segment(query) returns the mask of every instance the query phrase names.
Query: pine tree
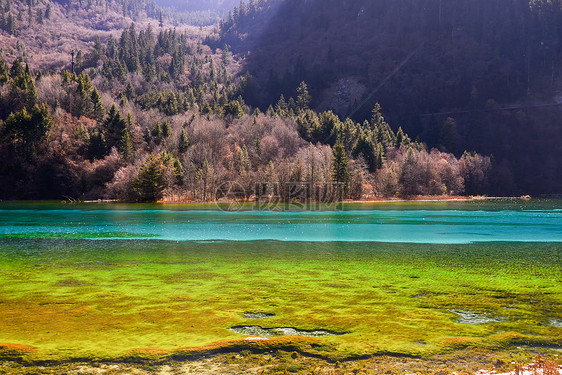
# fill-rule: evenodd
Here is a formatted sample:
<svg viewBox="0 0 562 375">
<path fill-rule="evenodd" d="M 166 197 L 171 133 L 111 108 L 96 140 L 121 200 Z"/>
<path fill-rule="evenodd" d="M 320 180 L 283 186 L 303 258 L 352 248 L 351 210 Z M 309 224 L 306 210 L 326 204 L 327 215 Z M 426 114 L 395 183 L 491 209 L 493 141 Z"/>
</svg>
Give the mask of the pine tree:
<svg viewBox="0 0 562 375">
<path fill-rule="evenodd" d="M 165 187 L 165 178 L 164 174 L 166 167 L 160 157 L 153 154 L 151 154 L 142 167 L 133 182 L 133 186 L 138 196 L 138 200 L 144 202 L 154 202 L 162 198 Z"/>
<path fill-rule="evenodd" d="M 121 139 L 119 152 L 124 161 L 131 161 L 134 156 L 134 150 L 129 130 L 126 128 Z"/>
<path fill-rule="evenodd" d="M 26 81 L 26 104 L 27 108 L 32 108 L 36 105 L 38 94 L 34 80 L 32 79 L 30 75 L 27 75 L 28 79 Z"/>
<path fill-rule="evenodd" d="M 132 82 L 128 82 L 128 84 L 125 89 L 123 93 L 128 100 L 133 100 L 135 97 L 136 99 L 136 93 L 134 88 L 131 83 Z"/>
<path fill-rule="evenodd" d="M 237 100 L 233 100 L 225 105 L 224 108 L 224 115 L 226 116 L 230 116 L 233 118 L 240 118 L 243 116 L 244 112 L 243 108 Z"/>
<path fill-rule="evenodd" d="M 8 71 L 9 73 L 8 67 L 4 60 L 3 60 L 1 56 L 0 57 L 0 84 L 2 84 L 8 81 L 9 77 Z"/>
<path fill-rule="evenodd" d="M 395 147 L 399 148 L 400 147 L 403 145 L 409 145 L 411 141 L 407 135 L 404 132 L 401 126 L 399 128 L 396 134 L 396 142 Z"/>
<path fill-rule="evenodd" d="M 275 110 L 278 115 L 283 117 L 287 115 L 288 111 L 288 107 L 284 96 L 282 93 L 276 105 Z"/>
<path fill-rule="evenodd" d="M 172 157 L 173 163 L 172 162 L 173 172 L 174 176 L 176 179 L 175 183 L 178 185 L 182 185 L 184 181 L 184 169 L 180 161 L 176 158 Z"/>
<path fill-rule="evenodd" d="M 182 128 L 182 131 L 179 138 L 178 149 L 179 152 L 181 153 L 185 153 L 187 150 L 189 146 L 189 142 L 185 132 Z"/>
<path fill-rule="evenodd" d="M 385 120 L 381 112 L 381 107 L 379 103 L 375 103 L 375 105 L 372 111 L 371 124 L 371 128 L 373 129 L 380 128 L 385 121 Z"/>
<path fill-rule="evenodd" d="M 99 37 L 100 36 L 96 36 L 95 43 L 94 41 L 94 46 L 92 56 L 95 63 L 97 63 L 102 56 L 104 52 L 104 48 Z"/>
<path fill-rule="evenodd" d="M 10 70 L 10 77 L 14 80 L 16 80 L 21 77 L 26 73 L 21 65 L 20 60 L 16 58 L 12 64 L 12 66 Z"/>
<path fill-rule="evenodd" d="M 162 128 L 162 137 L 164 138 L 168 138 L 171 136 L 172 132 L 171 126 L 169 121 L 164 121 L 161 128 Z"/>
<path fill-rule="evenodd" d="M 349 160 L 346 154 L 345 148 L 340 140 L 335 145 L 332 152 L 332 177 L 333 181 L 343 184 L 344 194 L 347 195 L 348 188 L 350 176 L 349 167 Z"/>
<path fill-rule="evenodd" d="M 100 94 L 99 93 L 96 88 L 93 88 L 92 92 L 90 96 L 90 99 L 92 103 L 93 109 L 92 117 L 98 121 L 98 124 L 102 122 L 105 115 L 105 110 L 102 103 Z"/>
<path fill-rule="evenodd" d="M 16 150 L 22 152 L 22 156 L 30 156 L 34 151 L 37 144 L 41 141 L 52 126 L 53 122 L 48 110 L 47 106 L 44 104 L 40 106 L 36 104 L 30 112 L 24 107 L 20 112 L 10 114 L 4 125 L 4 133 L 9 137 L 13 139 L 12 143 L 16 146 Z"/>
<path fill-rule="evenodd" d="M 125 121 L 121 116 L 121 115 L 114 104 L 110 110 L 107 118 L 104 123 L 105 134 L 108 147 L 119 147 L 120 143 L 126 129 L 127 129 L 127 125 Z"/>
<path fill-rule="evenodd" d="M 3 28 L 11 35 L 16 35 L 17 27 L 17 22 L 15 18 L 13 16 L 11 12 L 8 14 L 4 23 L 5 27 Z"/>
<path fill-rule="evenodd" d="M 104 134 L 96 129 L 90 136 L 89 140 L 88 149 L 88 156 L 90 160 L 101 159 L 107 154 L 107 147 Z"/>
<path fill-rule="evenodd" d="M 303 83 L 302 81 L 297 89 L 297 100 L 296 104 L 298 112 L 299 111 L 304 111 L 308 109 L 309 109 L 310 104 L 311 100 L 311 97 L 309 93 L 307 84 L 303 81 Z"/>
<path fill-rule="evenodd" d="M 127 116 L 127 128 L 130 129 L 134 129 L 135 127 L 134 121 L 131 113 L 128 113 Z"/>
<path fill-rule="evenodd" d="M 159 122 L 156 122 L 155 126 L 154 127 L 151 132 L 152 139 L 156 144 L 160 144 L 160 143 L 162 139 L 162 128 Z"/>
</svg>

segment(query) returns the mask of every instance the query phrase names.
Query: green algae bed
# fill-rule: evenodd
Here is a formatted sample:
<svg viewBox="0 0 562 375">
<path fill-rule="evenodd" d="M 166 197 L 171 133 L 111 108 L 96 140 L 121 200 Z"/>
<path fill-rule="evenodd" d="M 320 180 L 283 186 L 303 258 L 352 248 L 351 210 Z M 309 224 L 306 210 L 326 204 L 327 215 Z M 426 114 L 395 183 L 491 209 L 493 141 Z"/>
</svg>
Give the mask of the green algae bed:
<svg viewBox="0 0 562 375">
<path fill-rule="evenodd" d="M 70 359 L 91 358 L 110 360 L 164 357 L 188 358 L 195 353 L 218 353 L 228 351 L 282 349 L 332 361 L 381 355 L 387 355 L 423 358 L 466 350 L 510 351 L 522 346 L 558 348 L 562 347 L 562 260 L 559 243 L 482 243 L 455 245 L 354 242 L 281 242 L 277 241 L 221 242 L 183 242 L 135 239 L 17 238 L 0 238 L 0 358 L 32 361 L 62 361 Z M 308 332 L 318 331 L 335 333 L 320 337 L 274 336 L 257 340 L 233 331 L 231 327 L 256 327 L 283 335 L 283 327 Z"/>
</svg>

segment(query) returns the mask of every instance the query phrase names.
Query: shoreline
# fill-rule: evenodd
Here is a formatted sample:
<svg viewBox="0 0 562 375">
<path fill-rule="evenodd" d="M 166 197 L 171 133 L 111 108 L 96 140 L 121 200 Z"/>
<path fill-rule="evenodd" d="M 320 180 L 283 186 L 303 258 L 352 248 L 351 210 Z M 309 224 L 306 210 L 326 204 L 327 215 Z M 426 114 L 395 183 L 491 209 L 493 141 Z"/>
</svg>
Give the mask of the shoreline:
<svg viewBox="0 0 562 375">
<path fill-rule="evenodd" d="M 370 198 L 358 200 L 347 200 L 330 202 L 306 201 L 269 201 L 265 200 L 261 201 L 249 199 L 241 200 L 229 200 L 225 199 L 201 201 L 183 200 L 175 200 L 167 198 L 152 203 L 165 204 L 249 204 L 274 205 L 278 204 L 299 205 L 323 205 L 346 204 L 393 203 L 426 202 L 472 202 L 487 201 L 510 200 L 519 200 L 528 201 L 532 199 L 541 199 L 539 198 L 533 198 L 527 195 L 523 196 L 501 196 L 497 197 L 479 196 L 427 196 L 414 196 L 406 198 Z M 91 201 L 84 201 L 84 203 L 136 203 L 134 202 L 126 202 L 115 200 L 93 200 Z"/>
<path fill-rule="evenodd" d="M 236 200 L 221 199 L 217 200 L 177 200 L 170 197 L 166 197 L 155 202 L 142 202 L 126 201 L 115 199 L 90 199 L 86 200 L 70 199 L 56 199 L 44 200 L 40 199 L 24 200 L 0 200 L 0 203 L 12 203 L 57 202 L 65 204 L 95 203 L 108 204 L 140 204 L 183 205 L 212 205 L 235 204 L 246 205 L 250 204 L 269 205 L 310 205 L 361 204 L 408 203 L 430 203 L 465 202 L 508 201 L 527 201 L 543 199 L 562 200 L 562 196 L 540 196 L 532 197 L 528 195 L 518 196 L 424 196 L 426 195 L 400 198 L 369 198 L 358 200 L 348 200 L 328 202 L 308 201 L 270 201 L 264 200 L 260 201 L 252 199 Z"/>
<path fill-rule="evenodd" d="M 521 348 L 493 350 L 478 348 L 466 348 L 447 353 L 425 357 L 385 354 L 337 360 L 330 360 L 299 351 L 289 347 L 276 348 L 257 350 L 240 348 L 233 350 L 193 353 L 193 356 L 167 356 L 157 349 L 146 349 L 134 356 L 119 358 L 84 358 L 38 361 L 30 361 L 24 358 L 0 358 L 0 373 L 19 374 L 17 375 L 42 373 L 59 374 L 130 374 L 147 375 L 156 373 L 181 375 L 197 373 L 202 374 L 285 374 L 290 373 L 306 375 L 389 374 L 432 375 L 505 375 L 562 374 L 562 361 L 556 350 L 543 348 Z"/>
</svg>

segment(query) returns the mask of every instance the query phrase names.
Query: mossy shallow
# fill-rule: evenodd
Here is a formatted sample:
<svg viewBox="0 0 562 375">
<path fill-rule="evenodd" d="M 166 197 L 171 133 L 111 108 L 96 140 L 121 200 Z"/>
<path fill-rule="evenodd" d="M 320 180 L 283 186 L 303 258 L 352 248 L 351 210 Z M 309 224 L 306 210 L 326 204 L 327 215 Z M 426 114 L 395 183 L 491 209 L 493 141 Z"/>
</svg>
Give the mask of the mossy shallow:
<svg viewBox="0 0 562 375">
<path fill-rule="evenodd" d="M 231 326 L 256 326 L 256 321 L 244 315 L 250 312 L 262 312 L 272 315 L 258 324 L 263 328 L 294 327 L 307 331 L 322 330 L 348 334 L 317 338 L 314 344 L 295 337 L 282 338 L 294 342 L 293 349 L 325 358 L 338 359 L 387 353 L 410 356 L 426 356 L 467 348 L 501 349 L 521 345 L 562 346 L 561 328 L 554 324 L 562 318 L 562 266 L 559 243 L 493 243 L 462 245 L 430 245 L 418 244 L 285 242 L 267 241 L 205 243 L 147 240 L 128 240 L 32 239 L 0 238 L 1 285 L 0 290 L 0 342 L 26 345 L 36 349 L 20 354 L 33 359 L 98 358 L 117 358 L 142 348 L 153 348 L 153 353 L 173 353 L 187 347 L 200 347 L 239 340 L 236 347 L 251 346 L 244 336 L 230 331 Z M 471 312 L 479 316 L 502 318 L 480 324 L 459 323 L 457 311 Z M 258 344 L 266 348 L 270 342 L 264 341 Z"/>
</svg>

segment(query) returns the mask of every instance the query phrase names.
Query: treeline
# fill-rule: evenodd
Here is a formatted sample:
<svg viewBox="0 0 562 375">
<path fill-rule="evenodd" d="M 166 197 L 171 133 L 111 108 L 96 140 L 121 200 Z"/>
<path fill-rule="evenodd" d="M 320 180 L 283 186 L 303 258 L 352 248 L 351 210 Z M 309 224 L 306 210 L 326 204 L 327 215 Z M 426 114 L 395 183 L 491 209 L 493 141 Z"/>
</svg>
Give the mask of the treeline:
<svg viewBox="0 0 562 375">
<path fill-rule="evenodd" d="M 256 187 L 264 183 L 280 186 L 299 183 L 315 186 L 339 185 L 343 188 L 343 198 L 391 197 L 424 194 L 454 195 L 487 193 L 493 184 L 494 165 L 490 158 L 466 153 L 459 160 L 450 154 L 434 151 L 428 152 L 420 142 L 414 142 L 400 129 L 394 132 L 376 106 L 369 121 L 359 123 L 349 119 L 343 121 L 331 112 L 316 113 L 310 109 L 311 97 L 304 82 L 288 100 L 282 97 L 264 113 L 245 104 L 241 98 L 234 98 L 237 84 L 221 79 L 218 71 L 227 68 L 228 54 L 212 54 L 201 46 L 190 46 L 172 31 L 164 31 L 157 36 L 148 31 L 139 34 L 132 27 L 123 31 L 120 41 L 100 43 L 85 57 L 99 66 L 77 74 L 68 72 L 60 74 L 32 73 L 29 66 L 17 60 L 10 64 L 0 61 L 0 156 L 3 161 L 0 167 L 0 198 L 5 199 L 89 199 L 108 198 L 132 201 L 152 201 L 172 196 L 187 200 L 212 200 L 221 198 L 220 187 L 226 182 L 233 183 L 247 199 L 255 198 Z M 171 55 L 181 49 L 188 67 L 174 78 L 169 64 L 158 64 L 158 57 Z M 137 90 L 151 92 L 160 98 L 152 103 L 177 102 L 172 112 L 166 105 L 147 105 L 145 95 L 136 96 Z M 122 76 L 104 73 L 108 61 L 119 61 L 125 71 Z M 142 74 L 152 65 L 157 72 L 155 76 Z M 199 71 L 200 81 L 189 79 Z"/>
<path fill-rule="evenodd" d="M 426 0 L 418 1 L 356 0 L 343 2 L 334 0 L 269 0 L 258 4 L 254 1 L 242 5 L 221 23 L 219 40 L 209 42 L 210 46 L 230 45 L 235 53 L 247 54 L 245 67 L 252 77 L 241 93 L 247 103 L 265 109 L 282 95 L 289 96 L 303 80 L 308 83 L 313 100 L 311 106 L 316 109 L 335 108 L 338 115 L 361 122 L 369 118 L 374 103 L 380 102 L 389 121 L 402 126 L 410 135 L 424 140 L 431 147 L 460 156 L 466 148 L 486 154 L 494 154 L 506 177 L 502 189 L 507 193 L 558 193 L 562 187 L 562 179 L 555 166 L 562 152 L 551 140 L 562 135 L 555 119 L 561 115 L 557 107 L 533 109 L 536 104 L 553 104 L 561 76 L 562 30 L 562 10 L 560 2 L 543 0 L 517 0 L 508 2 L 499 0 L 453 1 Z"/>
</svg>

